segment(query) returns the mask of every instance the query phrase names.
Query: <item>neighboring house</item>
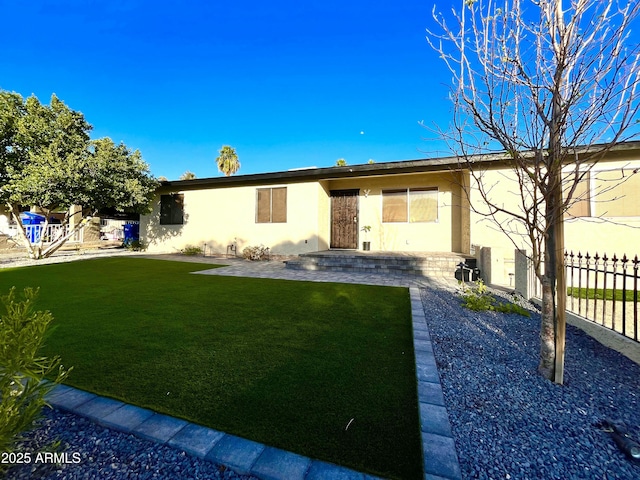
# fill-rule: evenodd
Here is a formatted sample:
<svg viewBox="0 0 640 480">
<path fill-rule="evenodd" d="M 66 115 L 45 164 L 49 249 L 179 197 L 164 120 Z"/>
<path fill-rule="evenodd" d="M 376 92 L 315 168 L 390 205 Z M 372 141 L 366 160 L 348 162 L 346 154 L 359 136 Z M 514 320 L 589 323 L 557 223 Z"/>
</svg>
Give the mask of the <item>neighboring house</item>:
<svg viewBox="0 0 640 480">
<path fill-rule="evenodd" d="M 332 249 L 361 249 L 363 240 L 370 241 L 372 250 L 402 252 L 453 252 L 472 255 L 479 245 L 503 251 L 506 279 L 515 246 L 507 237 L 470 208 L 469 201 L 478 209 L 482 209 L 482 200 L 472 186 L 470 173 L 461 168 L 456 157 L 430 159 L 299 170 L 270 173 L 163 182 L 158 190 L 152 213 L 141 217 L 140 234 L 151 252 L 176 252 L 188 245 L 204 247 L 211 253 L 226 253 L 229 245 L 235 245 L 239 255 L 244 247 L 263 244 L 274 254 L 290 255 Z M 640 175 L 634 176 L 597 198 L 593 194 L 615 178 L 629 177 L 634 170 L 640 168 L 640 142 L 621 144 L 599 163 L 578 189 L 581 200 L 570 209 L 565 228 L 567 249 L 635 254 L 640 248 L 640 187 Z M 476 164 L 484 169 L 483 181 L 495 186 L 492 194 L 501 196 L 505 203 L 516 201 L 513 176 L 504 155 L 477 156 Z M 363 232 L 363 226 L 371 226 L 370 232 Z M 527 248 L 523 240 L 517 247 Z"/>
<path fill-rule="evenodd" d="M 640 253 L 640 142 L 627 142 L 617 146 L 595 165 L 579 184 L 574 193 L 575 201 L 565 214 L 565 248 L 569 251 L 601 255 L 605 253 L 610 257 L 614 254 L 621 257 L 625 254 L 632 258 Z M 492 283 L 510 285 L 509 274 L 514 272 L 514 248 L 531 250 L 527 242 L 514 236 L 515 244 L 491 222 L 472 211 L 470 218 L 472 245 L 492 248 L 493 263 L 504 264 L 504 269 L 492 277 Z M 512 173 L 506 166 L 493 163 L 482 175 L 483 185 L 492 187 L 491 195 L 494 202 L 498 200 L 512 209 L 521 202 L 517 197 L 519 190 Z M 486 208 L 478 194 L 472 189 L 470 195 L 475 208 L 486 212 Z M 505 221 L 507 217 L 497 217 L 501 221 Z"/>
<path fill-rule="evenodd" d="M 104 211 L 98 216 L 92 217 L 88 224 L 69 239 L 68 244 L 85 244 L 89 246 L 100 245 L 102 240 L 117 242 L 121 242 L 125 239 L 124 224 L 139 224 L 139 215 L 120 214 L 114 211 Z M 24 224 L 26 236 L 34 243 L 43 238 L 45 243 L 65 235 L 82 219 L 78 214 L 81 210 L 81 206 L 72 206 L 67 213 L 71 218 L 67 225 L 62 225 L 66 213 L 61 211 L 52 212 L 49 216 L 49 223 L 45 232 L 43 232 L 44 215 L 37 208 L 33 207 L 29 210 L 23 209 L 22 217 L 38 218 L 38 221 Z M 12 249 L 23 245 L 17 236 L 17 227 L 7 207 L 0 205 L 0 250 Z"/>
</svg>

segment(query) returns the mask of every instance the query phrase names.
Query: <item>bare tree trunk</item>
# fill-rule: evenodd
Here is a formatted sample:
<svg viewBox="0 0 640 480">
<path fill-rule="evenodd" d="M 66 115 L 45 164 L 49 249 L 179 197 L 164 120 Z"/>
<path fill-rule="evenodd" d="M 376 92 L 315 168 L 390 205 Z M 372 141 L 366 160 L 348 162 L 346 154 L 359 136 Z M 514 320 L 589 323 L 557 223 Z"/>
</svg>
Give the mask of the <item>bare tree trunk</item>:
<svg viewBox="0 0 640 480">
<path fill-rule="evenodd" d="M 17 205 L 11 204 L 6 204 L 10 208 L 12 217 L 17 227 L 17 233 L 20 239 L 25 247 L 30 258 L 34 259 L 38 259 L 39 252 L 34 248 L 26 234 L 25 230 L 20 217 L 20 213 Z"/>
<path fill-rule="evenodd" d="M 548 227 L 545 237 L 545 269 L 543 277 L 543 303 L 541 321 L 541 341 L 540 362 L 538 372 L 546 378 L 559 384 L 563 384 L 566 320 L 566 287 L 564 261 L 564 222 L 560 207 L 562 200 L 561 166 L 553 174 L 557 188 L 552 185 L 545 213 Z"/>
<path fill-rule="evenodd" d="M 26 233 L 25 228 L 20 219 L 20 213 L 17 205 L 7 204 L 11 212 L 12 218 L 16 223 L 18 236 L 25 247 L 30 258 L 36 260 L 49 257 L 61 248 L 70 238 L 87 225 L 90 218 L 84 219 L 76 224 L 74 228 L 65 235 L 57 239 L 45 248 L 43 244 L 48 222 L 48 220 L 46 220 L 41 232 L 40 238 L 38 242 L 32 244 Z"/>
<path fill-rule="evenodd" d="M 48 229 L 49 223 L 49 216 L 50 210 L 44 210 L 45 222 L 40 228 L 40 233 L 38 241 L 34 246 L 34 249 L 37 253 L 37 259 L 43 258 L 43 253 L 42 255 L 44 240 L 45 242 L 45 236 Z"/>
<path fill-rule="evenodd" d="M 546 379 L 553 380 L 555 375 L 555 352 L 556 348 L 555 339 L 555 307 L 554 303 L 555 277 L 554 267 L 551 265 L 553 262 L 546 250 L 545 255 L 545 271 L 542 280 L 542 306 L 540 336 L 540 362 L 538 368 L 538 372 Z M 549 248 L 548 242 L 545 248 Z"/>
<path fill-rule="evenodd" d="M 566 296 L 567 292 L 564 259 L 564 222 L 561 215 L 557 215 L 555 228 L 556 268 L 556 317 L 555 340 L 555 373 L 554 382 L 558 384 L 563 384 L 565 351 L 566 323 Z"/>
<path fill-rule="evenodd" d="M 74 235 L 85 227 L 89 222 L 92 216 L 88 216 L 87 218 L 83 219 L 75 225 L 75 227 L 62 237 L 54 242 L 46 248 L 42 254 L 42 258 L 47 258 L 49 257 L 58 250 Z M 94 216 L 97 212 L 97 211 L 92 213 Z"/>
</svg>

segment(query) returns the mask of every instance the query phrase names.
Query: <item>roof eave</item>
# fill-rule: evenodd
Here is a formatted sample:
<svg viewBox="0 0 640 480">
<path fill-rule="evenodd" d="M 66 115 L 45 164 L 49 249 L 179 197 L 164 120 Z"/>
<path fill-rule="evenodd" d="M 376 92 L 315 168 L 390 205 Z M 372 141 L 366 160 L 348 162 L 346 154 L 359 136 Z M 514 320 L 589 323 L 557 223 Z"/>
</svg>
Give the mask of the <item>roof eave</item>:
<svg viewBox="0 0 640 480">
<path fill-rule="evenodd" d="M 249 186 L 339 179 L 350 178 L 430 172 L 458 171 L 466 169 L 469 163 L 490 166 L 498 166 L 507 164 L 511 162 L 511 156 L 504 152 L 490 154 L 470 155 L 466 159 L 458 156 L 452 156 L 428 159 L 410 160 L 348 166 L 305 169 L 224 177 L 216 177 L 188 180 L 162 181 L 158 190 L 164 191 L 189 190 L 211 188 L 226 188 L 238 186 Z M 626 155 L 635 151 L 640 152 L 640 141 L 621 143 L 607 149 L 613 156 Z M 575 152 L 579 155 L 586 155 L 600 151 L 607 148 L 605 144 L 580 147 L 576 147 Z"/>
</svg>

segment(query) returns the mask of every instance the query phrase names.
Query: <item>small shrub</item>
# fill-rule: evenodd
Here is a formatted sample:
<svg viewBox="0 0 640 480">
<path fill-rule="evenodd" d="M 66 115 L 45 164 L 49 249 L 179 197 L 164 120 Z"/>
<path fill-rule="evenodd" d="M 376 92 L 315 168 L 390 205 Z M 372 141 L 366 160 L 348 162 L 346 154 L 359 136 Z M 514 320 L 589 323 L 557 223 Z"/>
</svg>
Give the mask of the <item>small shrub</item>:
<svg viewBox="0 0 640 480">
<path fill-rule="evenodd" d="M 524 308 L 519 305 L 509 302 L 499 302 L 494 296 L 490 294 L 487 287 L 482 280 L 478 280 L 473 287 L 463 287 L 462 294 L 463 306 L 471 310 L 478 311 L 495 311 L 503 313 L 513 313 L 528 317 L 530 316 L 529 312 Z"/>
<path fill-rule="evenodd" d="M 486 286 L 482 280 L 478 280 L 473 287 L 464 287 L 462 292 L 463 306 L 472 310 L 477 311 L 493 310 L 493 303 L 495 302 L 495 298 L 489 294 Z"/>
<path fill-rule="evenodd" d="M 514 313 L 522 316 L 529 317 L 530 315 L 529 311 L 519 305 L 509 302 L 504 303 L 497 303 L 495 306 L 495 310 L 502 313 Z"/>
<path fill-rule="evenodd" d="M 247 247 L 243 250 L 242 255 L 243 253 L 243 258 L 256 261 L 261 260 L 268 258 L 269 254 L 269 248 L 262 245 L 257 246 L 253 246 Z"/>
<path fill-rule="evenodd" d="M 139 240 L 129 240 L 125 242 L 124 241 L 123 245 L 127 250 L 134 251 L 143 251 L 147 249 L 147 246 L 143 241 Z"/>
<path fill-rule="evenodd" d="M 48 358 L 41 356 L 40 351 L 47 334 L 47 330 L 54 316 L 48 311 L 34 311 L 33 306 L 38 290 L 25 288 L 22 300 L 16 299 L 15 286 L 1 300 L 5 310 L 0 319 L 0 395 L 0 452 L 12 452 L 23 438 L 22 433 L 31 429 L 40 415 L 42 407 L 46 405 L 45 396 L 55 385 L 63 381 L 72 369 L 64 370 L 59 357 Z M 54 377 L 51 382 L 45 382 L 45 377 Z"/>
<path fill-rule="evenodd" d="M 202 255 L 203 252 L 202 248 L 201 248 L 197 246 L 187 245 L 181 251 L 183 255 L 192 256 Z"/>
</svg>

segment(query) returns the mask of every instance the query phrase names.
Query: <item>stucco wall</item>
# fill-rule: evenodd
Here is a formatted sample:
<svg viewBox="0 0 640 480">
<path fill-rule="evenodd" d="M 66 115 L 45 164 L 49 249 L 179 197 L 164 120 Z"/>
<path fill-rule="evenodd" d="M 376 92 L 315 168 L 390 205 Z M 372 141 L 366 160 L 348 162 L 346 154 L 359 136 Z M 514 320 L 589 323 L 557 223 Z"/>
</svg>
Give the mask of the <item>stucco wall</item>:
<svg viewBox="0 0 640 480">
<path fill-rule="evenodd" d="M 246 246 L 262 245 L 269 247 L 274 254 L 294 254 L 318 250 L 327 243 L 327 238 L 320 238 L 321 232 L 318 227 L 320 214 L 326 207 L 326 193 L 320 185 L 315 183 L 287 184 L 287 223 L 256 223 L 256 187 L 249 186 L 213 189 L 183 191 L 184 197 L 184 225 L 159 225 L 160 207 L 159 197 L 155 200 L 152 214 L 141 217 L 141 237 L 147 243 L 149 252 L 176 252 L 188 245 L 203 247 L 206 243 L 207 252 L 216 253 L 226 253 L 228 245 L 236 242 L 239 255 Z M 283 185 L 270 185 L 271 188 Z"/>
<path fill-rule="evenodd" d="M 352 189 L 359 189 L 359 229 L 366 225 L 372 226 L 368 235 L 361 231 L 359 245 L 365 240 L 371 241 L 371 250 L 394 251 L 465 252 L 464 238 L 468 252 L 468 233 L 465 234 L 466 226 L 460 207 L 460 179 L 458 174 L 443 173 L 413 174 L 337 180 L 328 182 L 329 190 Z M 436 222 L 413 223 L 382 223 L 382 189 L 412 188 L 413 187 L 436 187 L 438 191 L 438 218 Z"/>
<path fill-rule="evenodd" d="M 565 248 L 570 251 L 594 254 L 596 251 L 601 255 L 605 252 L 610 256 L 614 253 L 620 256 L 625 253 L 632 257 L 640 252 L 640 217 L 610 217 L 603 216 L 565 219 Z M 491 247 L 494 255 L 504 255 L 504 284 L 509 285 L 509 273 L 513 273 L 514 250 L 516 247 L 530 251 L 531 247 L 525 237 L 511 235 L 516 245 L 491 221 L 476 212 L 471 212 L 470 220 L 471 241 L 472 245 Z M 491 198 L 500 206 L 511 209 L 516 208 L 520 201 L 518 197 L 519 190 L 514 173 L 508 170 L 491 170 L 483 172 L 483 181 L 486 187 L 491 187 Z M 600 162 L 593 170 L 607 170 L 640 168 L 640 161 L 629 158 L 613 162 Z M 471 189 L 471 198 L 476 208 L 486 211 L 477 189 Z M 508 217 L 499 214 L 496 218 L 506 226 Z M 523 228 L 518 228 L 512 223 L 514 230 L 524 232 Z M 596 195 L 592 200 L 595 206 L 599 200 Z"/>
<path fill-rule="evenodd" d="M 328 181 L 321 181 L 318 185 L 317 225 L 317 234 L 318 240 L 317 251 L 327 250 L 330 246 L 330 221 L 329 221 L 331 209 L 329 183 Z"/>
<path fill-rule="evenodd" d="M 469 246 L 468 222 L 465 212 L 461 211 L 460 179 L 458 174 L 432 173 L 372 177 L 287 184 L 287 223 L 255 223 L 256 186 L 247 186 L 184 191 L 184 225 L 159 225 L 160 206 L 159 197 L 155 200 L 153 212 L 141 218 L 141 237 L 149 246 L 149 252 L 176 252 L 188 245 L 206 247 L 208 252 L 226 253 L 228 245 L 237 242 L 239 255 L 246 246 L 262 244 L 270 247 L 273 254 L 295 254 L 328 249 L 331 230 L 331 190 L 359 189 L 359 229 L 366 225 L 373 227 L 367 236 L 360 230 L 359 247 L 365 239 L 371 241 L 371 250 L 398 251 L 419 251 L 468 252 Z M 414 223 L 382 223 L 382 189 L 436 187 L 438 191 L 438 218 L 436 222 Z"/>
<path fill-rule="evenodd" d="M 517 223 L 511 222 L 507 215 L 497 213 L 495 219 L 506 228 L 510 228 L 517 233 L 510 235 L 516 244 L 512 243 L 504 232 L 500 230 L 495 220 L 487 216 L 489 212 L 478 189 L 476 180 L 472 178 L 471 183 L 470 200 L 474 207 L 470 214 L 470 222 L 471 244 L 494 248 L 503 248 L 511 253 L 516 248 L 530 249 L 526 238 L 518 235 L 518 232 L 523 234 L 524 230 Z M 498 207 L 512 210 L 517 209 L 520 202 L 518 195 L 518 186 L 513 173 L 507 170 L 490 170 L 481 172 L 481 178 L 485 187 L 489 192 L 491 201 L 495 203 Z"/>
</svg>

